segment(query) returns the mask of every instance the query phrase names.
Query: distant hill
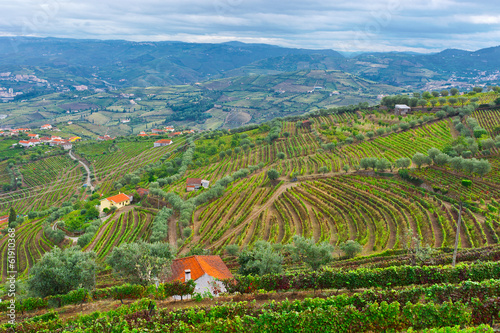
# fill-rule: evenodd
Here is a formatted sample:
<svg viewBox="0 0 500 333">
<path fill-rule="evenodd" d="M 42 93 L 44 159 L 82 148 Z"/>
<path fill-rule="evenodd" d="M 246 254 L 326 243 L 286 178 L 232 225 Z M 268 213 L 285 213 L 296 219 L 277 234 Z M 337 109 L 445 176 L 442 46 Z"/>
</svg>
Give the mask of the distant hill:
<svg viewBox="0 0 500 333">
<path fill-rule="evenodd" d="M 225 77 L 242 76 L 252 74 L 271 74 L 307 70 L 339 70 L 372 80 L 387 84 L 411 87 L 416 89 L 433 80 L 445 80 L 455 73 L 464 80 L 478 80 L 478 73 L 487 71 L 486 76 L 496 71 L 500 66 L 500 47 L 493 47 L 472 52 L 456 49 L 450 49 L 434 54 L 422 54 L 398 52 L 374 53 L 364 53 L 346 57 L 333 50 L 315 50 L 286 48 L 263 44 L 248 44 L 237 42 L 214 44 L 174 42 L 136 42 L 116 40 L 86 40 L 53 38 L 4 37 L 0 39 L 0 72 L 31 72 L 55 85 L 67 85 L 82 84 L 100 87 L 160 86 L 178 84 L 187 84 Z"/>
<path fill-rule="evenodd" d="M 148 86 L 192 83 L 224 76 L 226 72 L 266 58 L 290 55 L 301 55 L 320 54 L 331 57 L 343 57 L 333 50 L 313 50 L 284 48 L 270 45 L 235 43 L 209 44 L 173 42 L 136 42 L 109 40 L 105 41 L 49 38 L 5 38 L 0 38 L 0 72 L 19 70 L 23 68 L 30 68 L 41 74 L 64 80 L 72 76 L 80 77 L 79 82 L 104 86 L 106 82 L 118 86 Z"/>
</svg>

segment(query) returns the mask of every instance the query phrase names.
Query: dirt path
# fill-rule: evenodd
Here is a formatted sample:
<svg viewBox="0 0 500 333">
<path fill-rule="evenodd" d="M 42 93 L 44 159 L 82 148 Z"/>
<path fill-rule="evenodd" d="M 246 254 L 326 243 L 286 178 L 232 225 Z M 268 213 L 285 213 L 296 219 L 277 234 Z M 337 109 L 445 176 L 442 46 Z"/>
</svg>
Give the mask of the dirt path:
<svg viewBox="0 0 500 333">
<path fill-rule="evenodd" d="M 69 157 L 74 160 L 76 160 L 84 167 L 87 172 L 87 178 L 85 184 L 88 186 L 86 187 L 91 189 L 91 191 L 94 191 L 94 186 L 92 186 L 90 176 L 90 170 L 89 168 L 84 162 L 77 158 L 72 154 L 72 150 L 69 150 Z"/>
<path fill-rule="evenodd" d="M 168 225 L 168 241 L 170 245 L 171 245 L 175 248 L 177 245 L 177 221 L 178 219 L 173 215 L 172 215 L 169 220 Z"/>
</svg>

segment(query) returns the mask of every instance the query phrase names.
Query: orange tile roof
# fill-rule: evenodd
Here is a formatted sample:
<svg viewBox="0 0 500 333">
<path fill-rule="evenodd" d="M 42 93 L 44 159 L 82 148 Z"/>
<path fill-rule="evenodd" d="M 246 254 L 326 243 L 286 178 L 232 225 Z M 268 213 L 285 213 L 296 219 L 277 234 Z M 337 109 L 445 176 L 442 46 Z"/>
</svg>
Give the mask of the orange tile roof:
<svg viewBox="0 0 500 333">
<path fill-rule="evenodd" d="M 164 144 L 163 143 L 169 144 L 172 143 L 172 140 L 165 139 L 161 139 L 155 142 L 156 143 Z"/>
<path fill-rule="evenodd" d="M 172 281 L 179 280 L 185 283 L 185 270 L 191 270 L 191 279 L 196 280 L 205 274 L 221 280 L 233 278 L 233 276 L 227 267 L 218 255 L 195 255 L 193 256 L 187 257 L 174 260 L 172 264 L 172 273 L 166 281 Z"/>
<path fill-rule="evenodd" d="M 109 201 L 113 201 L 115 203 L 119 203 L 130 200 L 130 198 L 125 194 L 121 193 L 119 194 L 111 197 L 105 198 Z"/>
</svg>

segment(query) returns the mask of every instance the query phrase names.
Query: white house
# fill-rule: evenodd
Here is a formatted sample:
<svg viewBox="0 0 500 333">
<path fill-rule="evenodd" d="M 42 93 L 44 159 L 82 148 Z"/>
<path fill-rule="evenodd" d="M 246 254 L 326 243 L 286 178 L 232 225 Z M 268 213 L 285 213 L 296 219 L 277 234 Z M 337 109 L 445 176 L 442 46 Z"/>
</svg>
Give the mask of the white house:
<svg viewBox="0 0 500 333">
<path fill-rule="evenodd" d="M 207 188 L 209 187 L 209 181 L 204 179 L 198 178 L 187 178 L 186 181 L 186 190 L 189 192 L 196 190 L 197 190 L 202 187 Z"/>
<path fill-rule="evenodd" d="M 163 139 L 159 140 L 155 142 L 154 143 L 154 147 L 168 146 L 168 145 L 172 144 L 172 140 L 166 139 Z"/>
<path fill-rule="evenodd" d="M 233 276 L 219 255 L 196 255 L 173 260 L 172 265 L 172 273 L 166 282 L 171 282 L 177 280 L 184 282 L 191 280 L 191 279 L 195 281 L 196 285 L 194 292 L 203 294 L 206 291 L 210 292 L 212 295 L 217 296 L 217 291 L 221 292 L 225 292 L 226 290 L 221 280 L 234 278 Z M 180 299 L 180 296 L 174 296 L 174 298 Z"/>
<path fill-rule="evenodd" d="M 395 107 L 395 111 L 394 109 L 395 115 L 405 115 L 410 112 L 411 112 L 411 107 L 408 106 L 404 104 L 396 104 Z"/>
<path fill-rule="evenodd" d="M 41 130 L 47 130 L 52 129 L 52 126 L 50 124 L 46 124 L 41 126 Z"/>
</svg>

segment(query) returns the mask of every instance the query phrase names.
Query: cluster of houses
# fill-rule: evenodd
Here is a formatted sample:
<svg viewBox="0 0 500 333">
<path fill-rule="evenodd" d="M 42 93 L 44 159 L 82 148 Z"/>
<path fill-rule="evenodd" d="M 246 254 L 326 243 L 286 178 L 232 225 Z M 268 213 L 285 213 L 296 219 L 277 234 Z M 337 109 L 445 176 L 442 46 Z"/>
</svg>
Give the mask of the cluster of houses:
<svg viewBox="0 0 500 333">
<path fill-rule="evenodd" d="M 112 136 L 105 134 L 107 135 L 102 136 L 98 136 L 97 139 L 97 141 L 107 141 L 115 139 L 117 137 L 110 137 Z"/>
<path fill-rule="evenodd" d="M 61 146 L 63 149 L 68 150 L 72 148 L 72 143 L 76 142 L 81 140 L 81 137 L 75 136 L 65 139 L 64 139 L 59 136 L 53 136 L 55 135 L 39 137 L 41 135 L 33 133 L 28 133 L 32 130 L 29 128 L 18 128 L 16 129 L 11 129 L 7 131 L 0 131 L 0 136 L 16 136 L 20 133 L 26 133 L 29 139 L 25 140 L 21 140 L 17 143 L 13 144 L 13 146 L 19 145 L 23 147 L 27 148 L 43 144 L 53 146 Z M 49 124 L 45 124 L 40 127 L 40 130 L 57 130 L 53 126 Z"/>
<path fill-rule="evenodd" d="M 168 134 L 169 137 L 173 137 L 184 134 L 191 134 L 196 132 L 193 130 L 175 131 L 174 127 L 170 126 L 167 126 L 162 129 L 153 129 L 152 128 L 151 133 L 146 133 L 145 131 L 141 131 L 138 135 L 138 136 L 143 137 L 155 136 Z"/>
<path fill-rule="evenodd" d="M 72 142 L 76 142 L 81 140 L 81 138 L 77 136 L 70 137 L 69 139 L 64 139 L 58 136 L 41 137 L 37 134 L 32 134 L 28 134 L 29 140 L 20 140 L 18 144 L 24 147 L 27 148 L 42 144 L 53 146 L 59 146 L 66 150 L 72 149 Z"/>
</svg>

